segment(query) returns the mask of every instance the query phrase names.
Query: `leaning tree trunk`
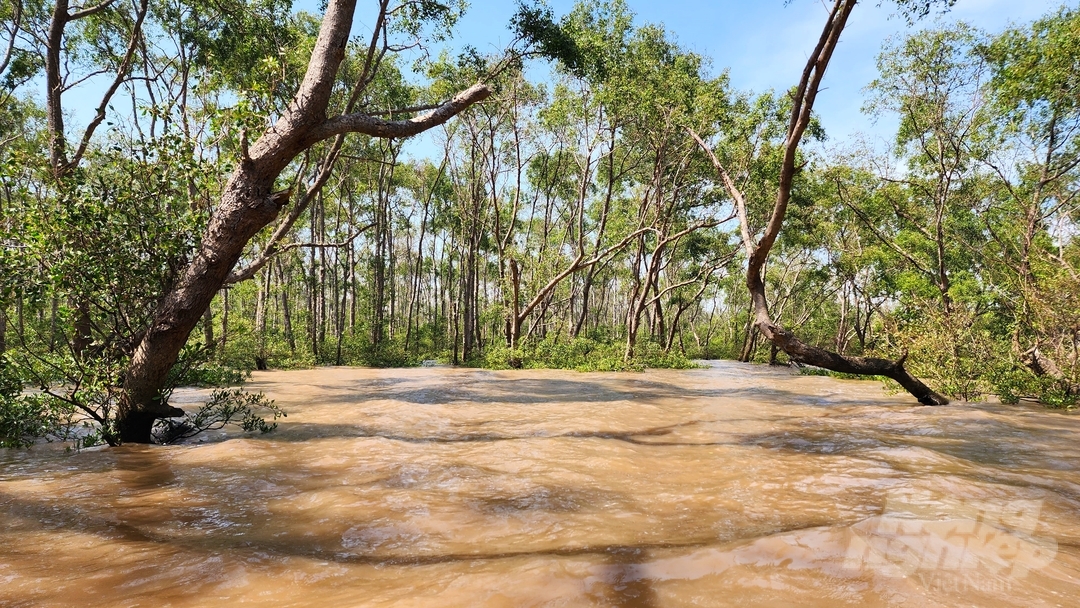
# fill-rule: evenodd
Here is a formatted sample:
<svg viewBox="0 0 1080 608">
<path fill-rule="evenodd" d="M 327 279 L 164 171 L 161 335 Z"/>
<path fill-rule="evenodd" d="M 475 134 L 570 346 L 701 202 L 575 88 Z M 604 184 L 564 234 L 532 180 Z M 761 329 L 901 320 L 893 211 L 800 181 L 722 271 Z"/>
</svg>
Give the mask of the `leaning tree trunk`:
<svg viewBox="0 0 1080 608">
<path fill-rule="evenodd" d="M 786 353 L 792 361 L 818 366 L 829 370 L 860 375 L 881 375 L 895 380 L 921 403 L 928 405 L 946 405 L 948 401 L 909 373 L 904 366 L 906 354 L 894 362 L 884 359 L 846 356 L 806 344 L 789 331 L 774 323 L 770 317 L 762 274 L 768 256 L 781 228 L 789 201 L 794 177 L 799 168 L 796 163 L 798 146 L 810 121 L 813 105 L 823 77 L 856 0 L 834 0 L 834 5 L 815 49 L 808 60 L 793 98 L 793 106 L 785 143 L 777 196 L 769 222 L 759 242 L 755 244 L 750 234 L 744 197 L 711 149 L 692 129 L 688 129 L 701 148 L 709 155 L 726 189 L 734 200 L 740 221 L 741 237 L 748 256 L 747 283 L 753 304 L 754 326 L 773 345 Z"/>
<path fill-rule="evenodd" d="M 168 372 L 209 304 L 244 251 L 250 239 L 276 218 L 281 209 L 289 202 L 289 192 L 275 192 L 275 180 L 294 158 L 320 141 L 347 133 L 362 133 L 377 137 L 407 137 L 444 123 L 459 112 L 491 95 L 487 85 L 473 86 L 421 116 L 409 120 L 386 121 L 359 112 L 327 118 L 327 110 L 338 69 L 345 56 L 356 0 L 329 0 L 303 83 L 283 114 L 249 149 L 246 137 L 241 137 L 241 159 L 227 184 L 194 257 L 170 292 L 163 298 L 127 370 L 117 421 L 120 441 L 150 443 L 152 425 L 157 418 L 179 416 L 184 412 L 167 404 L 161 393 Z M 378 40 L 388 13 L 384 2 L 372 40 Z"/>
</svg>

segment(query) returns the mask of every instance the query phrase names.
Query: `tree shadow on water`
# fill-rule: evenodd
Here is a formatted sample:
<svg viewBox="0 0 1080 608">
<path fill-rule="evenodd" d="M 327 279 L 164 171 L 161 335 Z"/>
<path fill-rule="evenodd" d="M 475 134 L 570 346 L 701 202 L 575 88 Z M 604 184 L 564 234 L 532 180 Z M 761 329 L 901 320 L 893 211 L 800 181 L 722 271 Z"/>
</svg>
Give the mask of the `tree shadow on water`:
<svg viewBox="0 0 1080 608">
<path fill-rule="evenodd" d="M 377 438 L 408 443 L 423 444 L 488 443 L 507 441 L 568 438 L 573 439 L 605 439 L 640 445 L 673 445 L 659 441 L 653 441 L 646 438 L 661 437 L 673 434 L 677 429 L 701 424 L 703 420 L 691 420 L 685 422 L 649 428 L 620 431 L 614 430 L 552 431 L 540 430 L 518 434 L 490 432 L 442 432 L 435 434 L 411 434 L 395 430 L 357 424 L 295 423 L 281 421 L 276 432 L 249 437 L 256 440 L 287 443 L 336 438 Z"/>
<path fill-rule="evenodd" d="M 614 606 L 621 608 L 653 608 L 659 605 L 659 600 L 650 579 L 641 575 L 640 565 L 646 556 L 644 550 L 630 547 L 614 549 L 606 553 L 604 564 L 598 568 L 602 578 L 608 585 L 608 600 Z"/>
<path fill-rule="evenodd" d="M 396 401 L 421 405 L 447 405 L 464 403 L 545 404 L 572 403 L 596 403 L 718 397 L 742 392 L 746 389 L 696 388 L 643 378 L 613 375 L 591 378 L 586 376 L 579 380 L 555 378 L 488 378 L 484 377 L 450 378 L 436 384 L 414 383 L 409 379 L 390 382 L 369 382 L 357 383 L 349 387 L 331 387 L 331 394 L 318 396 L 318 402 L 328 404 L 343 403 L 358 404 L 371 401 Z"/>
</svg>

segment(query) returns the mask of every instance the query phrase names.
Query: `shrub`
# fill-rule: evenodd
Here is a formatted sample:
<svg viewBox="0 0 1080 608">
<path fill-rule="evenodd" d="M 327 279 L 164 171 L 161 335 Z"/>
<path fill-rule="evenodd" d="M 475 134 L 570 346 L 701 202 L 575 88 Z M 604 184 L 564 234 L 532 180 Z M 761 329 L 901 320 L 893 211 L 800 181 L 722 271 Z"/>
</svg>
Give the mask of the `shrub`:
<svg viewBox="0 0 1080 608">
<path fill-rule="evenodd" d="M 246 432 L 268 433 L 276 429 L 278 418 L 287 416 L 286 412 L 261 393 L 249 393 L 239 389 L 215 390 L 208 401 L 194 414 L 189 414 L 179 419 L 161 419 L 156 422 L 153 433 L 155 441 L 161 444 L 169 444 L 193 437 L 208 430 L 220 429 L 229 424 L 237 425 Z M 275 422 L 268 422 L 257 410 L 266 410 Z"/>
<path fill-rule="evenodd" d="M 551 337 L 535 342 L 528 342 L 515 349 L 500 346 L 487 349 L 482 364 L 491 369 L 524 368 L 534 369 L 539 368 L 572 369 L 579 371 L 639 371 L 649 368 L 662 368 L 685 369 L 697 366 L 680 352 L 665 352 L 662 346 L 653 342 L 642 342 L 637 346 L 635 356 L 628 361 L 624 358 L 625 344 L 621 342 L 603 342 L 583 337 L 561 341 L 556 337 Z"/>
</svg>

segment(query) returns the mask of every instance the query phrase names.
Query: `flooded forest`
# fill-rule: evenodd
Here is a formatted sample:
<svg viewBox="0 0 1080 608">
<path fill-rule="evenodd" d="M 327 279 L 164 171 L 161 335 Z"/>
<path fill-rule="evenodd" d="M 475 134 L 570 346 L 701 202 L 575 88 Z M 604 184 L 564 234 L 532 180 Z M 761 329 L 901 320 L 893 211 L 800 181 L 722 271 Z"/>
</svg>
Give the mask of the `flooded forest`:
<svg viewBox="0 0 1080 608">
<path fill-rule="evenodd" d="M 986 31 L 955 16 L 966 0 L 826 0 L 812 12 L 804 27 L 782 87 L 744 90 L 735 64 L 680 41 L 678 29 L 637 17 L 629 0 L 517 3 L 509 18 L 482 24 L 488 40 L 463 39 L 465 0 L 108 0 L 0 1 L 0 606 L 215 605 L 219 604 L 433 606 L 989 605 L 1064 606 L 1080 591 L 1080 464 L 1075 450 L 1080 374 L 1080 5 L 1062 4 L 1039 17 Z M 875 41 L 876 64 L 859 101 L 880 137 L 831 135 L 829 88 L 855 75 L 834 67 L 870 10 L 886 11 L 901 33 Z"/>
</svg>

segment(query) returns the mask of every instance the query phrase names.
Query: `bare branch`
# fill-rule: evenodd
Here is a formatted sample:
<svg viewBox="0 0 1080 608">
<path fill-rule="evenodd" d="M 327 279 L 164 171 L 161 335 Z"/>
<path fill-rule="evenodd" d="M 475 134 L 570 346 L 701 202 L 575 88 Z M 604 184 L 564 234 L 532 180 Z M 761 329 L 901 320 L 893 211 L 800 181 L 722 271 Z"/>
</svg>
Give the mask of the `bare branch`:
<svg viewBox="0 0 1080 608">
<path fill-rule="evenodd" d="M 574 261 L 561 272 L 549 281 L 519 313 L 519 320 L 523 320 L 565 279 L 576 271 L 589 267 L 599 262 L 611 254 L 624 247 L 636 238 L 651 229 L 643 228 L 631 233 L 615 244 L 588 260 L 583 259 L 583 254 L 579 252 Z"/>
<path fill-rule="evenodd" d="M 78 165 L 82 158 L 96 129 L 104 120 L 106 116 L 106 109 L 112 97 L 124 81 L 130 68 L 142 34 L 142 26 L 148 10 L 148 0 L 140 0 L 138 11 L 126 52 L 116 72 L 115 78 L 103 96 L 97 108 L 95 117 L 86 128 L 77 150 L 68 163 L 68 168 L 72 168 Z M 96 8 L 87 10 L 102 10 Z M 105 0 L 109 3 L 113 0 Z M 104 8 L 103 4 L 98 6 Z"/>
<path fill-rule="evenodd" d="M 78 9 L 74 12 L 70 13 L 68 19 L 72 21 L 91 16 L 104 10 L 113 4 L 115 0 L 104 0 L 104 1 L 96 5 L 82 9 Z"/>
<path fill-rule="evenodd" d="M 374 112 L 367 112 L 367 115 L 372 116 L 379 116 L 399 114 L 406 114 L 437 109 L 442 104 L 427 104 L 415 106 Z"/>
<path fill-rule="evenodd" d="M 734 253 L 730 253 L 720 257 L 710 264 L 703 265 L 699 271 L 691 278 L 668 286 L 662 290 L 645 302 L 645 307 L 650 306 L 667 294 L 675 290 L 698 282 L 705 278 L 705 284 L 710 276 L 731 261 L 734 257 Z M 706 287 L 703 285 L 702 290 Z"/>
<path fill-rule="evenodd" d="M 752 254 L 756 245 L 753 241 L 749 228 L 746 206 L 743 195 L 734 182 L 713 151 L 692 128 L 687 127 L 687 131 L 698 144 L 701 149 L 706 152 L 721 178 L 725 188 L 734 201 L 740 224 L 741 236 L 748 258 Z"/>
<path fill-rule="evenodd" d="M 348 246 L 360 235 L 370 229 L 375 227 L 376 223 L 372 223 L 363 226 L 352 233 L 342 241 L 334 243 L 322 243 L 312 242 L 304 243 L 298 242 L 287 244 L 279 248 L 277 252 L 280 253 L 298 248 L 318 248 L 322 249 L 327 248 L 340 248 Z"/>
<path fill-rule="evenodd" d="M 14 53 L 15 44 L 18 37 L 18 33 L 21 27 L 22 11 L 22 4 L 21 0 L 12 0 L 13 4 L 13 13 L 10 28 L 10 38 L 6 49 L 2 59 L 0 59 L 0 75 L 6 70 Z"/>
<path fill-rule="evenodd" d="M 375 118 L 371 114 L 358 113 L 342 115 L 330 119 L 312 130 L 308 136 L 311 141 L 320 141 L 336 135 L 347 133 L 360 133 L 376 137 L 395 138 L 409 137 L 444 123 L 472 105 L 489 97 L 494 92 L 487 84 L 476 84 L 460 93 L 450 100 L 440 105 L 434 110 L 421 116 L 406 120 L 388 121 Z"/>
</svg>

